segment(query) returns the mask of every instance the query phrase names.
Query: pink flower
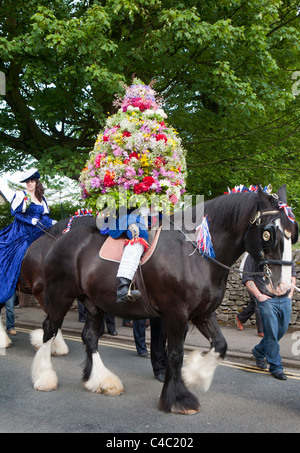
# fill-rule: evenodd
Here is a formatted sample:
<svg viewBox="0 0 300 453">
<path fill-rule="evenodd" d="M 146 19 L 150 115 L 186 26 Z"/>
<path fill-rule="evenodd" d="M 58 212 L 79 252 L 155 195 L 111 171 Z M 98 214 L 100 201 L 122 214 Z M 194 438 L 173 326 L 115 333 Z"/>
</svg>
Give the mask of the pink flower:
<svg viewBox="0 0 300 453">
<path fill-rule="evenodd" d="M 95 160 L 95 164 L 96 168 L 99 168 L 101 164 L 101 159 L 106 156 L 104 154 L 100 154 L 96 156 Z"/>
<path fill-rule="evenodd" d="M 122 155 L 123 153 L 123 151 L 120 147 L 116 147 L 113 151 L 114 156 L 117 157 Z"/>
</svg>

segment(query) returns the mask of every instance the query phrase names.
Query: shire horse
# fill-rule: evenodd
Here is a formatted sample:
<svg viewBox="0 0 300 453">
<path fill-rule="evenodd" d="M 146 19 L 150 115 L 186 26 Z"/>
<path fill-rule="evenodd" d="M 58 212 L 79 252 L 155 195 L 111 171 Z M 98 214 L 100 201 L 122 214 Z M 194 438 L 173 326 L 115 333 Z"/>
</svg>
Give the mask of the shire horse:
<svg viewBox="0 0 300 453">
<path fill-rule="evenodd" d="M 152 257 L 143 266 L 143 278 L 149 302 L 157 309 L 157 315 L 164 318 L 167 336 L 168 364 L 158 407 L 161 411 L 192 415 L 200 410 L 199 400 L 187 387 L 198 384 L 208 391 L 216 366 L 225 358 L 227 344 L 217 322 L 215 311 L 222 301 L 230 268 L 246 250 L 257 262 L 261 262 L 275 291 L 286 291 L 291 283 L 291 243 L 298 240 L 298 224 L 289 220 L 277 197 L 263 192 L 259 187 L 257 192 L 236 193 L 224 195 L 204 203 L 204 213 L 209 220 L 210 232 L 215 254 L 215 260 L 201 256 L 196 250 L 193 241 L 186 240 L 187 229 L 162 230 L 157 247 Z M 58 379 L 51 362 L 51 346 L 67 312 L 76 297 L 87 307 L 88 316 L 82 334 L 86 355 L 83 377 L 84 386 L 92 392 L 113 395 L 120 395 L 124 390 L 121 380 L 104 366 L 98 351 L 99 331 L 105 312 L 132 319 L 145 318 L 153 315 L 140 300 L 123 304 L 116 304 L 117 272 L 118 264 L 100 259 L 99 251 L 106 238 L 101 235 L 95 226 L 79 226 L 58 238 L 50 248 L 44 259 L 43 288 L 43 299 L 46 306 L 47 316 L 43 324 L 43 342 L 36 353 L 32 367 L 32 380 L 35 389 L 45 391 L 57 389 Z M 192 322 L 210 343 L 210 349 L 205 356 L 198 351 L 192 352 L 183 367 L 184 340 L 188 321 Z M 281 200 L 285 201 L 285 187 L 280 194 Z"/>
</svg>

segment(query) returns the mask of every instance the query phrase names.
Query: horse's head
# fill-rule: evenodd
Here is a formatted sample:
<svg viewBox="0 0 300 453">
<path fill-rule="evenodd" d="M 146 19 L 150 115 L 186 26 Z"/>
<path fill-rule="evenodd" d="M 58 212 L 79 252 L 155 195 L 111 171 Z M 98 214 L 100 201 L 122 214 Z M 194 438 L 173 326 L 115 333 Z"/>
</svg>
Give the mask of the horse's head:
<svg viewBox="0 0 300 453">
<path fill-rule="evenodd" d="M 266 285 L 271 292 L 277 295 L 284 294 L 291 287 L 291 280 L 292 244 L 296 243 L 298 239 L 298 223 L 296 222 L 290 209 L 286 203 L 286 187 L 282 185 L 277 194 L 267 194 L 258 187 L 258 209 L 251 221 L 245 237 L 246 245 L 246 250 L 255 260 L 260 266 L 261 270 L 266 272 Z"/>
</svg>

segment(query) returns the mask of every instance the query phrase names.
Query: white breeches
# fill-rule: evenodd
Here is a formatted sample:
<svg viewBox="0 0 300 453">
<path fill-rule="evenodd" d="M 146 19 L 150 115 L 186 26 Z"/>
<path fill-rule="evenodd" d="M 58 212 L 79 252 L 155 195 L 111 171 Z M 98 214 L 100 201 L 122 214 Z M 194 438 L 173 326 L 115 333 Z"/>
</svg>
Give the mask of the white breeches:
<svg viewBox="0 0 300 453">
<path fill-rule="evenodd" d="M 117 277 L 122 277 L 127 279 L 132 280 L 138 267 L 140 260 L 144 250 L 144 245 L 138 242 L 126 245 L 122 256 L 117 275 Z"/>
</svg>

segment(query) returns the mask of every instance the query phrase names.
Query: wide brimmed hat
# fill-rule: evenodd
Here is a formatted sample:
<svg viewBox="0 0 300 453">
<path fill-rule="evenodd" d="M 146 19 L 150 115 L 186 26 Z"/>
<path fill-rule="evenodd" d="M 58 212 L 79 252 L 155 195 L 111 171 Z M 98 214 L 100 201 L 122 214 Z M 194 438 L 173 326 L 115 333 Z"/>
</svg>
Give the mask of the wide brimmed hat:
<svg viewBox="0 0 300 453">
<path fill-rule="evenodd" d="M 30 169 L 23 173 L 21 183 L 22 183 L 26 182 L 30 180 L 38 179 L 40 178 L 40 174 L 37 169 L 33 169 L 35 168 L 31 169 Z"/>
</svg>

